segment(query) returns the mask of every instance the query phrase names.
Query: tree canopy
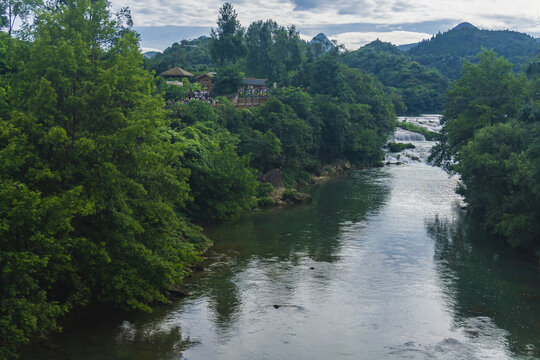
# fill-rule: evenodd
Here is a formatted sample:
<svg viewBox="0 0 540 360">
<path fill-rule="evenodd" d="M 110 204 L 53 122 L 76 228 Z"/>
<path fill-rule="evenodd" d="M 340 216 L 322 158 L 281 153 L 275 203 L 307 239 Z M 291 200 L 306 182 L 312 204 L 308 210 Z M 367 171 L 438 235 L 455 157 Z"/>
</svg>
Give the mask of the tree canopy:
<svg viewBox="0 0 540 360">
<path fill-rule="evenodd" d="M 214 63 L 221 66 L 227 64 L 235 62 L 246 55 L 247 49 L 244 40 L 244 30 L 237 18 L 237 14 L 230 3 L 226 2 L 220 9 L 217 24 L 217 28 L 212 28 L 211 33 L 212 40 L 210 44 L 210 52 Z"/>
<path fill-rule="evenodd" d="M 436 70 L 424 66 L 410 59 L 394 45 L 377 40 L 354 51 L 343 54 L 342 58 L 344 63 L 351 67 L 360 69 L 373 75 L 386 86 L 395 91 L 403 101 L 406 107 L 401 114 L 416 114 L 437 112 L 442 110 L 444 103 L 444 95 L 449 83 L 448 79 Z"/>
<path fill-rule="evenodd" d="M 479 217 L 483 225 L 492 232 L 505 238 L 514 246 L 540 254 L 540 171 L 539 152 L 540 96 L 538 58 L 530 64 L 526 72 L 528 77 L 515 77 L 510 62 L 490 51 L 484 51 L 479 56 L 478 65 L 465 64 L 460 78 L 448 92 L 441 143 L 433 149 L 431 159 L 451 171 L 458 173 L 461 178 L 460 193 L 464 195 L 471 214 Z"/>
</svg>

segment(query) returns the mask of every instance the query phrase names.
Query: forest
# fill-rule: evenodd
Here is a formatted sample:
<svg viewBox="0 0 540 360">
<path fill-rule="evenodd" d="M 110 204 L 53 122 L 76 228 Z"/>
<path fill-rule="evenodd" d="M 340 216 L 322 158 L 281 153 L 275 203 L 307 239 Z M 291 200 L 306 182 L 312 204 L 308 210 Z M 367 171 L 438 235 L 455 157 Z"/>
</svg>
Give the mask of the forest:
<svg viewBox="0 0 540 360">
<path fill-rule="evenodd" d="M 223 90 L 231 87 L 241 70 L 281 82 L 268 101 L 255 109 L 237 109 L 224 98 L 216 108 L 202 101 L 165 107 L 166 85 L 146 68 L 128 10 L 113 14 L 105 0 L 71 0 L 49 4 L 30 3 L 19 15 L 28 23 L 12 33 L 11 21 L 0 35 L 0 289 L 0 359 L 16 358 L 21 345 L 61 330 L 60 318 L 93 303 L 126 310 L 150 312 L 155 304 L 167 302 L 166 292 L 180 284 L 211 243 L 201 232 L 201 225 L 222 221 L 273 201 L 266 196 L 273 186 L 257 181 L 262 173 L 275 168 L 281 169 L 287 187 L 306 182 L 330 162 L 343 159 L 363 167 L 382 163 L 382 147 L 395 126 L 395 106 L 383 85 L 370 75 L 341 64 L 338 52 L 317 55 L 304 45 L 294 27 L 284 28 L 271 21 L 253 23 L 245 34 L 230 3 L 221 8 L 218 25 L 208 43 L 213 64 L 217 64 Z M 208 62 L 206 55 L 193 54 L 201 63 Z M 260 57 L 269 61 L 260 67 Z"/>
<path fill-rule="evenodd" d="M 460 174 L 461 185 L 458 190 L 465 198 L 470 213 L 479 218 L 487 230 L 508 240 L 511 245 L 530 251 L 540 257 L 540 139 L 538 135 L 540 122 L 540 55 L 529 63 L 524 74 L 516 76 L 509 62 L 492 51 L 485 50 L 479 56 L 478 64 L 465 63 L 461 76 L 447 93 L 441 142 L 433 150 L 430 158 L 433 163 L 441 166 L 451 173 Z"/>
<path fill-rule="evenodd" d="M 530 60 L 536 56 L 540 50 L 540 42 L 529 35 L 515 31 L 505 30 L 482 30 L 468 23 L 462 23 L 449 31 L 435 35 L 430 40 L 425 40 L 410 48 L 406 53 L 409 58 L 423 65 L 436 69 L 453 81 L 461 77 L 461 70 L 465 62 L 474 63 L 478 62 L 477 54 L 484 48 L 495 52 L 500 56 L 504 56 L 510 63 L 514 64 L 513 70 L 516 74 L 521 73 Z"/>
</svg>

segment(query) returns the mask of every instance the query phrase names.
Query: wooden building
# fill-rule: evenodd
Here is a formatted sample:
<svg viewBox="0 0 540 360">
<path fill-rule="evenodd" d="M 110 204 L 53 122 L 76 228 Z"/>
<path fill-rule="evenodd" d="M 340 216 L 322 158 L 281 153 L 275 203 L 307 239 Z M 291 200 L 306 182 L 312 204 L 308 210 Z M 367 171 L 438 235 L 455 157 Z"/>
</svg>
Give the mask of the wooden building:
<svg viewBox="0 0 540 360">
<path fill-rule="evenodd" d="M 203 88 L 204 89 L 208 91 L 211 91 L 214 83 L 214 78 L 216 74 L 217 73 L 211 72 L 200 75 L 197 79 Z"/>
</svg>

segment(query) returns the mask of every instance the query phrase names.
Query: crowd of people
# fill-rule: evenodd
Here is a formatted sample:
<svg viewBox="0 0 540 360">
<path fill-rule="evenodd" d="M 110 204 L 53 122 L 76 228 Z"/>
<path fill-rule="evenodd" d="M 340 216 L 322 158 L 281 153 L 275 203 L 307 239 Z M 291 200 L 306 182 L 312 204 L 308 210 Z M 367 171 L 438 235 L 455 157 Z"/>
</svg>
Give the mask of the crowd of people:
<svg viewBox="0 0 540 360">
<path fill-rule="evenodd" d="M 179 100 L 173 100 L 167 101 L 166 105 L 168 106 L 179 103 L 183 104 L 187 104 L 191 102 L 192 101 L 201 101 L 211 104 L 209 105 L 214 105 L 217 101 L 211 96 L 209 91 L 205 90 L 198 91 L 196 90 L 189 90 L 187 95 L 188 96 Z"/>
<path fill-rule="evenodd" d="M 211 95 L 209 91 L 205 90 L 201 90 L 199 91 L 190 89 L 186 97 L 179 100 L 170 100 L 166 101 L 166 106 L 171 106 L 178 103 L 183 104 L 188 104 L 193 101 L 202 101 L 210 104 L 211 105 L 217 105 L 217 101 Z M 256 98 L 267 97 L 271 91 L 267 88 L 262 88 L 245 87 L 239 88 L 237 94 L 239 98 Z"/>
<path fill-rule="evenodd" d="M 238 96 L 241 97 L 263 97 L 268 96 L 269 92 L 269 88 L 259 88 L 247 87 L 243 87 L 238 89 Z"/>
</svg>

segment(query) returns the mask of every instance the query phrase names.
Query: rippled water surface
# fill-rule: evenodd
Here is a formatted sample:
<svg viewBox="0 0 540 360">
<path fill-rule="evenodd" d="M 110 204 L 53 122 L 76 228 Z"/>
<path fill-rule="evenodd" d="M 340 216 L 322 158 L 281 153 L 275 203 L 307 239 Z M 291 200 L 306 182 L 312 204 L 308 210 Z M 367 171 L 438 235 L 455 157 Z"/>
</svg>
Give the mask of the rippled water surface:
<svg viewBox="0 0 540 360">
<path fill-rule="evenodd" d="M 498 243 L 478 230 L 476 225 L 466 220 L 460 208 L 460 199 L 454 192 L 456 181 L 439 169 L 418 162 L 361 171 L 309 189 L 314 204 L 261 211 L 206 231 L 215 243 L 205 270 L 188 281 L 187 286 L 192 296 L 161 308 L 151 315 L 96 314 L 68 323 L 64 334 L 53 338 L 46 346 L 35 346 L 25 350 L 25 359 L 332 359 L 521 359 L 540 358 L 540 271 L 533 260 Z"/>
</svg>

